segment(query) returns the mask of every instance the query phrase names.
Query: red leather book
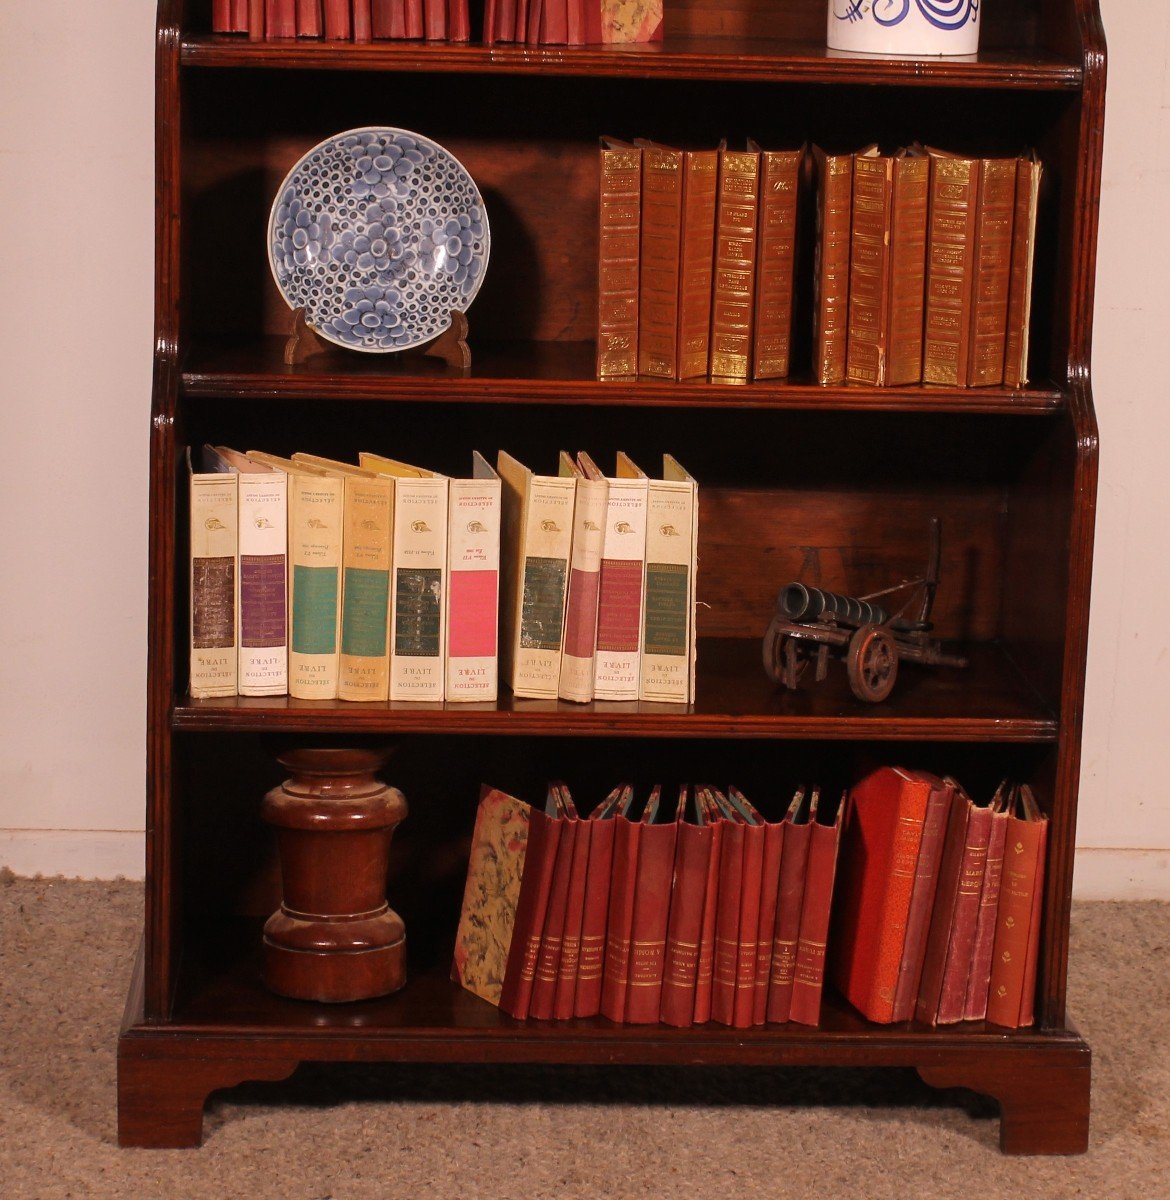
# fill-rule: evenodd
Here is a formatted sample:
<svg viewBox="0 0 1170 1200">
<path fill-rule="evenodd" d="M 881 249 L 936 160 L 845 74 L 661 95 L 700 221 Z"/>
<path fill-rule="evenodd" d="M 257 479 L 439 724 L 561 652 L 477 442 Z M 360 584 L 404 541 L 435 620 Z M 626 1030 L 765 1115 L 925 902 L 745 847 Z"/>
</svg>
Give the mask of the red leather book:
<svg viewBox="0 0 1170 1200">
<path fill-rule="evenodd" d="M 582 0 L 584 12 L 584 28 L 585 44 L 589 45 L 602 44 L 603 38 L 601 7 L 601 0 Z"/>
<path fill-rule="evenodd" d="M 736 1028 L 750 1028 L 754 1019 L 756 966 L 759 953 L 758 941 L 764 848 L 766 831 L 763 819 L 737 788 L 729 787 L 728 800 L 744 824 L 743 870 L 740 893 L 739 941 L 737 955 L 733 1023 Z"/>
<path fill-rule="evenodd" d="M 675 380 L 677 371 L 680 260 L 679 256 L 683 190 L 683 151 L 640 139 L 634 139 L 642 151 L 642 193 L 638 333 L 638 374 Z"/>
<path fill-rule="evenodd" d="M 574 1014 L 577 978 L 579 968 L 582 925 L 589 858 L 592 834 L 598 822 L 579 820 L 571 799 L 566 788 L 563 793 L 571 820 L 575 822 L 575 835 L 573 853 L 570 865 L 566 905 L 553 1012 L 555 1019 L 570 1019 Z"/>
<path fill-rule="evenodd" d="M 938 885 L 939 873 L 953 791 L 949 783 L 923 772 L 915 772 L 930 783 L 932 789 L 929 797 L 908 915 L 905 939 L 895 995 L 893 1021 L 901 1022 L 913 1019 L 921 981 L 928 933 Z"/>
<path fill-rule="evenodd" d="M 514 0 L 514 10 L 505 29 L 501 34 L 501 40 L 523 42 L 527 39 L 527 29 L 529 5 L 529 0 Z"/>
<path fill-rule="evenodd" d="M 249 33 L 249 0 L 230 0 L 229 32 Z"/>
<path fill-rule="evenodd" d="M 626 1023 L 646 1024 L 658 1023 L 660 1016 L 665 953 L 675 856 L 680 814 L 660 805 L 661 788 L 655 784 L 643 815 L 639 844 L 637 880 L 632 928 L 628 992 L 625 1015 Z"/>
<path fill-rule="evenodd" d="M 265 21 L 267 0 L 248 0 L 249 4 L 248 11 L 248 29 L 250 40 L 263 40 L 265 36 Z"/>
<path fill-rule="evenodd" d="M 447 36 L 447 7 L 446 0 L 425 0 L 423 13 L 425 36 L 427 40 L 445 40 Z"/>
<path fill-rule="evenodd" d="M 470 24 L 468 0 L 448 0 L 447 15 L 446 14 L 448 40 L 458 42 L 468 42 L 470 38 Z"/>
<path fill-rule="evenodd" d="M 783 820 L 784 831 L 777 899 L 775 926 L 771 949 L 767 997 L 766 1020 L 770 1023 L 783 1023 L 789 1020 L 808 856 L 811 832 L 809 813 L 811 807 L 803 788 L 797 790 Z"/>
<path fill-rule="evenodd" d="M 490 45 L 499 40 L 497 33 L 497 23 L 498 5 L 497 0 L 485 0 L 481 40 L 484 45 Z"/>
<path fill-rule="evenodd" d="M 423 9 L 423 0 L 405 0 L 405 38 L 413 40 L 423 38 L 425 33 L 425 23 Z"/>
<path fill-rule="evenodd" d="M 569 45 L 582 45 L 585 41 L 585 0 L 568 0 L 567 7 L 567 41 Z"/>
<path fill-rule="evenodd" d="M 549 898 L 537 961 L 536 971 L 530 999 L 529 1017 L 545 1020 L 551 1019 L 554 1011 L 571 869 L 579 823 L 575 810 L 565 804 L 566 789 L 558 783 L 551 786 L 556 796 L 558 818 L 562 825 L 555 861 Z"/>
<path fill-rule="evenodd" d="M 562 45 L 568 43 L 568 17 L 566 0 L 543 0 L 543 12 L 541 32 L 541 44 L 549 44 Z"/>
<path fill-rule="evenodd" d="M 373 36 L 371 0 L 353 0 L 352 7 L 352 37 L 355 42 L 366 42 L 371 40 Z"/>
<path fill-rule="evenodd" d="M 693 1024 L 704 1024 L 711 1019 L 718 897 L 724 823 L 708 788 L 696 787 L 696 799 L 702 810 L 704 823 L 712 832 L 704 896 L 698 963 L 696 973 Z"/>
<path fill-rule="evenodd" d="M 637 865 L 641 825 L 633 819 L 634 805 L 624 802 L 615 820 L 615 829 L 600 1012 L 615 1022 L 624 1022 L 627 995 L 634 903 L 637 880 Z"/>
<path fill-rule="evenodd" d="M 955 785 L 935 900 L 915 1014 L 916 1020 L 932 1025 L 960 1020 L 965 997 L 991 822 L 990 808 L 976 806 L 959 785 Z"/>
<path fill-rule="evenodd" d="M 986 1019 L 991 1023 L 1011 1028 L 1028 1027 L 1034 1022 L 1035 977 L 1044 876 L 1048 820 L 1039 810 L 1030 789 L 1020 787 L 1013 813 L 1007 823 L 1005 856 L 995 934 L 989 997 Z"/>
<path fill-rule="evenodd" d="M 399 39 L 405 37 L 405 0 L 371 0 L 372 37 L 376 39 Z"/>
<path fill-rule="evenodd" d="M 266 0 L 265 26 L 267 39 L 272 40 L 277 39 L 296 38 L 296 13 L 295 0 Z"/>
<path fill-rule="evenodd" d="M 296 32 L 299 37 L 321 38 L 322 33 L 322 23 L 321 0 L 296 0 Z"/>
<path fill-rule="evenodd" d="M 516 41 L 525 41 L 532 46 L 540 43 L 544 20 L 545 0 L 527 0 L 527 13 L 526 24 L 519 13 L 517 20 Z"/>
<path fill-rule="evenodd" d="M 623 802 L 627 807 L 633 797 L 630 787 L 618 787 L 591 816 L 590 850 L 586 881 L 574 1009 L 575 1017 L 596 1016 L 600 1011 L 614 845 L 615 823 L 614 816 Z"/>
<path fill-rule="evenodd" d="M 992 824 L 976 929 L 971 966 L 964 1005 L 963 1020 L 983 1020 L 986 1016 L 994 942 L 995 924 L 1000 895 L 1008 818 L 1014 794 L 1004 782 L 997 791 L 990 804 Z"/>
<path fill-rule="evenodd" d="M 845 799 L 841 799 L 832 815 L 816 811 L 816 793 L 810 814 L 810 842 L 793 989 L 789 1020 L 808 1025 L 819 1025 L 831 911 Z"/>
<path fill-rule="evenodd" d="M 711 1018 L 726 1025 L 734 1025 L 744 870 L 746 825 L 720 792 L 713 789 L 714 798 L 724 817 L 716 924 L 714 971 Z"/>
<path fill-rule="evenodd" d="M 499 1005 L 509 1015 L 522 1020 L 527 1017 L 548 904 L 560 836 L 563 823 L 557 819 L 555 798 L 551 792 L 543 810 L 531 809 L 525 865 Z"/>
<path fill-rule="evenodd" d="M 899 768 L 882 767 L 869 774 L 851 790 L 843 832 L 840 923 L 834 939 L 833 976 L 841 993 L 870 1021 L 891 1023 L 909 910 L 931 784 Z"/>
<path fill-rule="evenodd" d="M 715 827 L 706 820 L 703 807 L 697 794 L 687 810 L 687 788 L 684 784 L 680 792 L 681 817 L 679 821 L 664 970 L 660 1018 L 664 1023 L 678 1027 L 691 1026 L 694 1016 L 696 987 L 708 875 Z"/>
<path fill-rule="evenodd" d="M 786 825 L 783 819 L 765 823 L 764 848 L 757 947 L 757 953 L 752 1022 L 756 1025 L 763 1024 L 766 1018 L 773 945 L 775 936 L 780 874 Z"/>
<path fill-rule="evenodd" d="M 354 7 L 355 22 L 351 28 L 351 10 L 349 0 L 323 0 L 323 19 L 324 37 L 328 40 L 348 40 L 352 37 L 357 41 L 356 19 L 357 0 Z M 367 0 L 365 12 L 368 21 L 370 10 Z M 371 35 L 367 27 L 366 40 Z"/>
<path fill-rule="evenodd" d="M 212 33 L 226 33 L 235 31 L 232 24 L 233 12 L 233 5 L 232 0 L 213 0 L 212 7 Z"/>
</svg>

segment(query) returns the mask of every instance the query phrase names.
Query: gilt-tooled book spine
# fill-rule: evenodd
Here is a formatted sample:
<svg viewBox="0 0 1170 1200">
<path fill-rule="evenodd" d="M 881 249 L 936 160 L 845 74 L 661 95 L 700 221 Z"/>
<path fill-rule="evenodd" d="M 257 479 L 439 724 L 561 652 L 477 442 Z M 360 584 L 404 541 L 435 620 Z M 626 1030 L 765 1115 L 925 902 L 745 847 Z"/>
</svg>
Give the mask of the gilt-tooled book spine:
<svg viewBox="0 0 1170 1200">
<path fill-rule="evenodd" d="M 993 815 L 975 934 L 963 1013 L 963 1020 L 983 1020 L 986 1015 L 994 943 L 995 923 L 1001 888 L 1008 815 L 1006 811 L 995 811 Z"/>
<path fill-rule="evenodd" d="M 447 701 L 495 701 L 498 693 L 498 653 L 499 573 L 501 520 L 501 486 L 498 476 L 477 456 L 476 477 L 449 480 L 446 696 Z"/>
<path fill-rule="evenodd" d="M 598 700 L 637 700 L 639 696 L 647 510 L 647 479 L 609 478 L 602 556 L 600 569 L 594 695 Z"/>
<path fill-rule="evenodd" d="M 341 479 L 289 472 L 290 642 L 289 669 L 289 694 L 300 699 L 336 699 L 338 694 L 343 497 L 343 487 Z"/>
<path fill-rule="evenodd" d="M 708 815 L 707 825 L 712 831 L 711 843 L 704 892 L 701 929 L 695 978 L 693 1024 L 705 1024 L 711 1017 L 713 989 L 722 844 L 725 822 Z"/>
<path fill-rule="evenodd" d="M 723 822 L 714 951 L 714 971 L 710 1017 L 726 1025 L 734 1025 L 740 929 L 740 917 L 744 869 L 745 825 L 729 819 Z"/>
<path fill-rule="evenodd" d="M 1011 388 L 1022 388 L 1028 383 L 1028 352 L 1035 237 L 1040 183 L 1042 170 L 1041 163 L 1033 156 L 1019 159 L 1017 171 L 1015 214 L 1013 224 L 1012 252 L 1005 348 L 1004 383 Z"/>
<path fill-rule="evenodd" d="M 295 38 L 297 30 L 295 0 L 266 0 L 266 13 L 265 17 L 266 37 L 271 40 L 276 39 Z"/>
<path fill-rule="evenodd" d="M 448 503 L 448 479 L 436 477 L 422 478 L 400 478 L 395 481 L 395 512 L 393 541 L 391 670 L 390 675 L 390 700 L 438 701 L 444 699 L 444 666 L 446 651 L 445 606 Z"/>
<path fill-rule="evenodd" d="M 681 234 L 678 327 L 677 380 L 707 377 L 709 365 L 714 246 L 718 169 L 718 151 L 686 151 L 683 162 L 683 201 Z"/>
<path fill-rule="evenodd" d="M 711 332 L 710 375 L 716 378 L 746 380 L 750 377 L 751 365 L 757 233 L 759 210 L 760 152 L 720 150 L 720 159 Z"/>
<path fill-rule="evenodd" d="M 324 35 L 327 40 L 348 40 L 351 36 L 351 14 L 349 0 L 323 0 L 323 19 Z M 356 17 L 360 0 L 355 0 L 352 34 L 354 41 L 358 40 Z M 365 11 L 368 19 L 369 11 L 369 0 L 366 0 Z M 367 23 L 366 40 L 370 37 L 369 27 Z"/>
<path fill-rule="evenodd" d="M 553 1014 L 556 1019 L 571 1019 L 574 1013 L 578 975 L 581 959 L 581 942 L 587 881 L 593 836 L 601 822 L 580 820 L 576 824 L 574 847 L 571 864 L 564 924 Z"/>
<path fill-rule="evenodd" d="M 678 366 L 678 340 L 681 224 L 683 188 L 683 151 L 642 142 L 643 165 L 638 353 L 638 375 L 675 380 Z"/>
<path fill-rule="evenodd" d="M 854 158 L 846 377 L 848 381 L 880 386 L 886 382 L 889 300 L 891 210 L 893 194 L 894 160 L 888 156 L 858 154 Z"/>
<path fill-rule="evenodd" d="M 576 838 L 582 822 L 563 814 L 558 820 L 561 830 L 551 883 L 551 887 L 529 1005 L 529 1017 L 546 1021 L 554 1016 L 563 944 L 563 936 Z"/>
<path fill-rule="evenodd" d="M 338 697 L 343 700 L 372 701 L 388 699 L 390 665 L 389 632 L 390 587 L 394 504 L 394 481 L 383 477 L 367 479 L 348 475 L 344 479 L 344 518 L 341 638 Z"/>
<path fill-rule="evenodd" d="M 614 849 L 615 819 L 591 821 L 590 843 L 582 918 L 573 1015 L 577 1017 L 595 1016 L 600 1012 Z"/>
<path fill-rule="evenodd" d="M 777 899 L 776 920 L 772 945 L 766 1016 L 769 1023 L 783 1023 L 789 1020 L 800 932 L 801 910 L 804 896 L 811 828 L 807 823 L 798 824 L 786 819 Z"/>
<path fill-rule="evenodd" d="M 745 824 L 744 830 L 743 872 L 740 893 L 739 941 L 736 958 L 735 996 L 732 1022 L 736 1028 L 750 1028 L 754 1020 L 755 986 L 764 847 L 766 830 L 763 824 Z"/>
<path fill-rule="evenodd" d="M 637 881 L 637 865 L 641 825 L 622 815 L 612 819 L 615 826 L 610 893 L 608 906 L 607 929 L 600 1008 L 600 1012 L 610 1019 L 619 1022 L 624 1021 L 627 1003 L 634 904 Z"/>
<path fill-rule="evenodd" d="M 922 378 L 922 366 L 926 263 L 926 243 L 930 164 L 928 156 L 903 153 L 894 159 L 894 180 L 891 229 L 887 349 L 885 383 L 894 386 L 920 383 Z"/>
<path fill-rule="evenodd" d="M 975 241 L 970 364 L 968 382 L 972 386 L 994 386 L 1003 383 L 1013 226 L 1016 194 L 1017 159 L 983 159 L 980 169 L 980 190 Z"/>
<path fill-rule="evenodd" d="M 238 546 L 238 483 L 235 475 L 192 471 L 188 462 L 189 480 L 190 589 L 190 695 L 196 699 L 237 695 L 238 685 L 238 650 L 237 564 Z"/>
<path fill-rule="evenodd" d="M 848 322 L 850 247 L 852 213 L 853 155 L 828 155 L 814 146 L 814 158 L 817 174 L 816 227 L 813 318 L 814 366 L 817 382 L 822 385 L 840 384 L 845 378 Z"/>
<path fill-rule="evenodd" d="M 639 697 L 644 700 L 688 703 L 691 699 L 691 665 L 693 646 L 694 574 L 694 525 L 697 517 L 696 488 L 693 479 L 650 479 L 647 497 L 644 615 Z"/>
<path fill-rule="evenodd" d="M 671 896 L 665 961 L 664 965 L 660 1014 L 662 1022 L 677 1027 L 690 1027 L 694 1018 L 696 988 L 706 895 L 715 826 L 683 822 L 678 829 L 673 891 Z"/>
<path fill-rule="evenodd" d="M 790 361 L 799 180 L 803 151 L 780 152 L 764 151 L 761 156 L 760 200 L 752 378 L 757 379 L 785 378 L 789 373 Z"/>
<path fill-rule="evenodd" d="M 239 572 L 240 612 L 239 690 L 241 695 L 282 695 L 288 693 L 287 597 L 287 477 L 282 471 L 239 474 Z"/>
<path fill-rule="evenodd" d="M 321 37 L 322 27 L 321 0 L 296 0 L 296 14 L 297 36 L 317 38 Z"/>
<path fill-rule="evenodd" d="M 923 379 L 925 383 L 965 386 L 969 372 L 975 225 L 978 212 L 978 160 L 932 155 L 927 251 L 927 284 L 925 309 Z"/>
<path fill-rule="evenodd" d="M 765 827 L 765 837 L 760 902 L 752 1024 L 757 1025 L 765 1023 L 772 949 L 775 935 L 780 868 L 786 825 L 781 821 L 768 823 Z"/>
<path fill-rule="evenodd" d="M 560 698 L 585 704 L 593 699 L 601 560 L 607 509 L 608 485 L 604 479 L 597 480 L 577 478 L 571 565 L 567 593 L 563 650 L 558 691 Z"/>
<path fill-rule="evenodd" d="M 801 911 L 800 930 L 789 1020 L 808 1025 L 819 1025 L 826 961 L 826 953 L 841 832 L 842 816 L 839 808 L 832 826 L 814 821 L 811 831 L 805 890 Z"/>
<path fill-rule="evenodd" d="M 660 1016 L 670 901 L 671 881 L 674 863 L 678 826 L 673 822 L 642 827 L 639 841 L 638 876 L 631 939 L 628 991 L 625 1020 L 630 1023 L 658 1023 Z"/>
<path fill-rule="evenodd" d="M 600 156 L 601 189 L 600 204 L 597 371 L 598 379 L 634 377 L 638 370 L 639 316 L 639 274 L 641 229 L 642 149 L 603 140 Z"/>
</svg>

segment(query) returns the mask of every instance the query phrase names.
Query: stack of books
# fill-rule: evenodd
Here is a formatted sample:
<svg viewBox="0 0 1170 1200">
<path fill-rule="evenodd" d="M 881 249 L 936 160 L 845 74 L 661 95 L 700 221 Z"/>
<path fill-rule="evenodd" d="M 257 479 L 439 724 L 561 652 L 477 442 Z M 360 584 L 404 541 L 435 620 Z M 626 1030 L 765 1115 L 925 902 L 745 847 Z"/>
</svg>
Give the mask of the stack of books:
<svg viewBox="0 0 1170 1200">
<path fill-rule="evenodd" d="M 212 0 L 212 29 L 214 33 L 242 33 L 255 40 L 272 40 L 304 38 L 362 42 L 374 39 L 418 39 L 466 42 L 470 37 L 468 0 Z"/>
<path fill-rule="evenodd" d="M 607 44 L 662 41 L 664 0 L 486 0 L 484 11 L 483 41 L 485 45 L 501 42 L 562 45 Z"/>
<path fill-rule="evenodd" d="M 287 460 L 264 452 L 204 446 L 200 471 L 188 459 L 190 562 L 190 693 L 193 698 L 288 695 L 307 700 L 496 701 L 501 656 L 505 681 L 518 697 L 689 702 L 694 696 L 697 493 L 695 482 L 669 455 L 664 458 L 662 479 L 650 479 L 624 454 L 617 455 L 615 476 L 606 478 L 587 454 L 561 454 L 558 475 L 538 476 L 503 451 L 496 470 L 474 453 L 470 478 L 456 479 L 367 452 L 353 465 L 299 452 Z"/>
<path fill-rule="evenodd" d="M 886 156 L 873 145 L 853 154 L 829 155 L 815 147 L 817 236 L 814 307 L 814 373 L 819 384 L 851 382 L 880 386 L 925 384 L 1022 387 L 1027 383 L 1028 341 L 1036 222 L 1042 167 L 1033 152 L 1017 158 L 972 158 L 913 146 Z"/>
<path fill-rule="evenodd" d="M 681 150 L 637 138 L 632 144 L 604 137 L 600 157 L 599 313 L 596 374 L 600 380 L 646 377 L 681 381 L 711 377 L 739 381 L 785 377 L 789 374 L 799 185 L 804 151 L 765 151 L 750 140 L 745 150 Z"/>
<path fill-rule="evenodd" d="M 993 797 L 981 803 L 972 800 L 958 783 L 920 771 L 881 767 L 851 790 L 843 835 L 841 901 L 833 927 L 832 976 L 841 993 L 868 1019 L 882 1024 L 915 1020 L 931 1026 L 978 1019 L 1014 1029 L 1033 1025 L 1040 919 L 1048 822 L 1028 786 L 1001 785 Z"/>
<path fill-rule="evenodd" d="M 452 972 L 453 980 L 517 1018 L 562 1019 L 603 1015 L 619 1023 L 666 1023 L 680 1028 L 713 1020 L 739 1029 L 774 1021 L 818 1024 L 840 828 L 840 805 L 821 805 L 818 791 L 798 791 L 781 819 L 769 822 L 736 787 L 683 786 L 674 798 L 657 786 L 639 798 L 629 784 L 617 787 L 587 819 L 580 817 L 565 785 L 553 784 L 542 810 L 485 786 L 477 815 Z"/>
</svg>

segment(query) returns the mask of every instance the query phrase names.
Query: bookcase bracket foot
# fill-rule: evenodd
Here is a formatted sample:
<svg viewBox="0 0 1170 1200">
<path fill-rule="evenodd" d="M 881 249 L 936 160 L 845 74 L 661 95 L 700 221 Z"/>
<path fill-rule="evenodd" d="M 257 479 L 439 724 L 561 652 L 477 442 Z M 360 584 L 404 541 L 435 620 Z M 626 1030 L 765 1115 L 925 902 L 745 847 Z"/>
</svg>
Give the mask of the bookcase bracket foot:
<svg viewBox="0 0 1170 1200">
<path fill-rule="evenodd" d="M 1091 1068 L 1087 1046 L 1074 1062 L 1044 1063 L 1042 1055 L 995 1056 L 998 1061 L 986 1062 L 957 1059 L 940 1065 L 919 1066 L 916 1070 L 925 1083 L 934 1088 L 966 1088 L 997 1100 L 1001 1109 L 1000 1150 L 1007 1155 L 1069 1155 L 1085 1153 L 1088 1147 Z"/>
</svg>

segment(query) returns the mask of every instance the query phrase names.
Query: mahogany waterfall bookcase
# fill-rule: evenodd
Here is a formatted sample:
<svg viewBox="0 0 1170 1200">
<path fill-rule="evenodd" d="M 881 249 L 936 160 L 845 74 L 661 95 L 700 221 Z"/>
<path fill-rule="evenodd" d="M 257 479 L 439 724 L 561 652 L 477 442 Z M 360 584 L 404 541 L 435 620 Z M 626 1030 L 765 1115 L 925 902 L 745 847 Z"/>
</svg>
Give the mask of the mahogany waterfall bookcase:
<svg viewBox="0 0 1170 1200">
<path fill-rule="evenodd" d="M 145 930 L 119 1043 L 119 1130 L 123 1145 L 198 1145 L 207 1094 L 249 1080 L 283 1080 L 303 1061 L 911 1066 L 932 1086 L 969 1088 L 999 1100 L 1005 1152 L 1079 1152 L 1087 1145 L 1091 1052 L 1066 1015 L 1066 981 L 1097 468 L 1090 357 L 1105 77 L 1104 40 L 1096 0 L 995 0 L 984 7 L 983 49 L 973 58 L 915 61 L 837 56 L 825 51 L 823 0 L 669 0 L 662 44 L 624 49 L 391 43 L 258 42 L 211 34 L 207 0 L 159 0 L 157 43 L 156 344 L 152 410 Z M 457 987 L 447 977 L 480 782 L 530 796 L 563 777 L 587 806 L 618 781 L 731 780 L 769 804 L 799 779 L 838 784 L 867 762 L 908 763 L 953 773 L 975 792 L 1006 774 L 1031 783 L 1051 819 L 1034 1028 L 873 1026 L 828 988 L 820 1027 L 616 1026 L 602 1019 L 519 1023 Z M 550 469 L 558 449 L 627 450 L 647 467 L 667 450 L 701 481 L 698 697 L 692 706 L 514 701 L 488 705 L 353 704 L 276 698 L 190 699 L 187 693 L 187 548 L 184 452 L 205 442 L 348 457 L 369 449 L 463 474 L 472 451 L 506 448 L 537 469 Z M 817 387 L 799 361 L 791 379 L 736 387 L 696 383 L 594 381 L 599 134 L 698 146 L 753 137 L 766 147 L 932 144 L 967 153 L 1004 156 L 1034 146 L 1044 163 L 1027 388 Z M 264 247 L 270 202 L 287 169 L 319 139 L 367 123 L 417 129 L 453 150 L 479 184 L 492 220 L 492 263 L 470 316 L 474 364 L 466 376 L 433 361 L 334 352 L 285 367 L 282 353 L 290 317 L 271 280 Z M 392 746 L 383 778 L 404 790 L 411 810 L 394 843 L 389 899 L 406 921 L 410 966 L 407 987 L 387 999 L 333 1006 L 283 999 L 265 990 L 259 974 L 260 923 L 279 901 L 273 835 L 260 821 L 260 799 L 283 775 L 274 755 L 292 746 Z M 799 577 L 857 595 L 917 572 L 933 516 L 945 532 L 935 631 L 970 657 L 967 671 L 905 668 L 889 700 L 868 706 L 851 697 L 843 673 L 790 694 L 773 689 L 760 666 L 760 641 L 780 585 Z"/>
</svg>

